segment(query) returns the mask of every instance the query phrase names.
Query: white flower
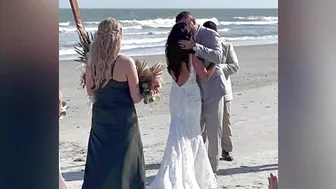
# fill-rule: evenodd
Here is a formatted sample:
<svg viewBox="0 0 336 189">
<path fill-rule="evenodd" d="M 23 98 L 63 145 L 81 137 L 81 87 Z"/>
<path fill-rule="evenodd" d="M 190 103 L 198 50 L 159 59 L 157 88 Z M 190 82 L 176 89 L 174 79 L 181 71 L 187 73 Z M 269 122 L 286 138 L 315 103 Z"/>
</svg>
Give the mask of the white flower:
<svg viewBox="0 0 336 189">
<path fill-rule="evenodd" d="M 61 119 L 63 119 L 63 116 L 67 115 L 66 114 L 66 108 L 67 110 L 66 102 L 62 101 L 61 113 L 60 118 Z"/>
<path fill-rule="evenodd" d="M 61 111 L 61 113 L 66 113 L 67 106 L 65 105 L 66 106 L 62 106 Z"/>
</svg>

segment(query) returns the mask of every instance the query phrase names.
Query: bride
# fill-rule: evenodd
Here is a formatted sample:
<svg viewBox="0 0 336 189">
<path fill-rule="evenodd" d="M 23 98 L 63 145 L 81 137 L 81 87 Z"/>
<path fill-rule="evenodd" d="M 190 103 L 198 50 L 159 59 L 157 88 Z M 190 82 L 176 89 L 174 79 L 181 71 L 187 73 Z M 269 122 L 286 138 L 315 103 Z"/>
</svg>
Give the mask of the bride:
<svg viewBox="0 0 336 189">
<path fill-rule="evenodd" d="M 181 40 L 191 40 L 192 34 L 188 31 L 186 23 L 176 23 L 173 27 L 168 37 L 165 52 L 168 66 L 168 71 L 174 81 L 172 85 L 170 99 L 170 108 L 171 118 L 170 129 L 167 143 L 160 169 L 154 180 L 147 189 L 209 189 L 216 188 L 216 178 L 212 170 L 201 134 L 200 122 L 201 110 L 201 96 L 199 87 L 196 81 L 196 76 L 203 80 L 208 80 L 213 74 L 215 70 L 214 64 L 207 70 L 199 59 L 194 55 L 187 51 L 180 48 L 178 42 Z"/>
</svg>

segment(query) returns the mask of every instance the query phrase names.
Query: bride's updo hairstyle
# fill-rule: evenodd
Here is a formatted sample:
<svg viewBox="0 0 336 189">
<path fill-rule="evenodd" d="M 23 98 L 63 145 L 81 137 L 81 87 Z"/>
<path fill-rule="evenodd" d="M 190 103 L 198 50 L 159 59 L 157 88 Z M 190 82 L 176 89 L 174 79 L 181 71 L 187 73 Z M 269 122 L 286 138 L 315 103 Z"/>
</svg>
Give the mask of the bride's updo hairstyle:
<svg viewBox="0 0 336 189">
<path fill-rule="evenodd" d="M 121 46 L 122 31 L 122 27 L 120 23 L 115 19 L 111 18 L 107 18 L 100 22 L 97 32 L 96 32 L 94 40 L 90 48 L 90 53 L 89 60 L 88 64 L 91 78 L 93 81 L 93 90 L 97 90 L 98 88 L 106 86 L 111 78 L 111 68 L 119 53 Z"/>
<path fill-rule="evenodd" d="M 176 23 L 173 27 L 169 34 L 165 48 L 165 54 L 166 56 L 167 68 L 170 75 L 172 71 L 173 72 L 177 82 L 179 78 L 181 71 L 182 67 L 182 63 L 185 63 L 188 69 L 190 69 L 188 64 L 189 60 L 189 56 L 187 56 L 191 53 L 181 48 L 179 45 L 178 41 L 183 40 L 190 40 L 192 36 L 191 32 L 189 31 L 186 23 L 182 22 L 180 23 Z"/>
</svg>

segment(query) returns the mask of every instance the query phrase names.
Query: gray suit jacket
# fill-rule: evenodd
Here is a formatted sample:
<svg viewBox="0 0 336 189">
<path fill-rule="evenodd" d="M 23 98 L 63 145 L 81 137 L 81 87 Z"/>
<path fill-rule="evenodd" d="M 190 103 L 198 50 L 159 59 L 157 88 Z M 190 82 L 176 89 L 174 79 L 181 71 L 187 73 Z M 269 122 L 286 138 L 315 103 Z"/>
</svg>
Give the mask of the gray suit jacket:
<svg viewBox="0 0 336 189">
<path fill-rule="evenodd" d="M 223 47 L 218 33 L 210 29 L 200 26 L 195 41 L 196 39 L 195 55 L 199 57 L 204 59 L 204 65 L 207 67 L 212 63 L 216 64 L 216 70 L 214 74 L 209 81 L 204 81 L 197 77 L 197 80 L 199 84 L 203 101 L 205 103 L 220 99 L 224 96 L 226 92 L 224 83 L 225 77 L 223 70 L 220 65 L 223 61 Z"/>
<path fill-rule="evenodd" d="M 238 72 L 239 68 L 239 65 L 237 56 L 234 50 L 234 48 L 232 44 L 224 41 L 225 40 L 221 40 L 222 47 L 223 51 L 223 61 L 220 65 L 224 73 L 224 80 L 225 92 L 224 99 L 225 101 L 229 101 L 233 99 L 232 87 L 230 75 L 232 75 Z"/>
</svg>

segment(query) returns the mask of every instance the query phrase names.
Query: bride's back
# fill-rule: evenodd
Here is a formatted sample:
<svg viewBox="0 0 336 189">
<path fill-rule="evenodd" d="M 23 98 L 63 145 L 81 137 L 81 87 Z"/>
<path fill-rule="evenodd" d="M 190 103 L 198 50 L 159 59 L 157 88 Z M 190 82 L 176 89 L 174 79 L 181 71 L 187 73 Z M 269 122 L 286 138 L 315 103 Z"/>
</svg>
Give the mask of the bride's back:
<svg viewBox="0 0 336 189">
<path fill-rule="evenodd" d="M 169 35 L 167 40 L 165 52 L 168 71 L 171 76 L 178 86 L 181 86 L 185 84 L 189 79 L 191 73 L 193 73 L 193 67 L 191 63 L 191 58 L 188 51 L 182 49 L 179 45 L 179 41 L 182 40 L 190 40 L 192 35 L 187 26 L 185 23 L 178 23 L 173 26 L 173 27 Z M 194 77 L 193 75 L 190 77 Z"/>
</svg>

